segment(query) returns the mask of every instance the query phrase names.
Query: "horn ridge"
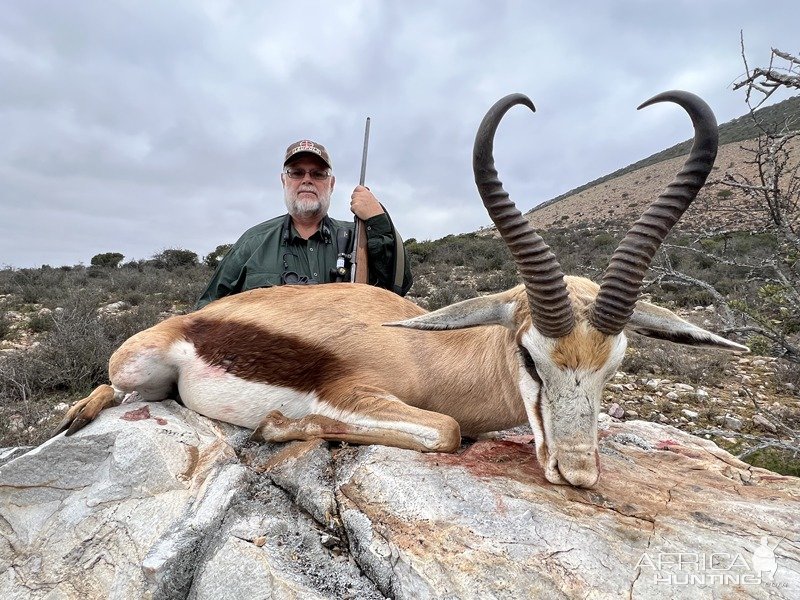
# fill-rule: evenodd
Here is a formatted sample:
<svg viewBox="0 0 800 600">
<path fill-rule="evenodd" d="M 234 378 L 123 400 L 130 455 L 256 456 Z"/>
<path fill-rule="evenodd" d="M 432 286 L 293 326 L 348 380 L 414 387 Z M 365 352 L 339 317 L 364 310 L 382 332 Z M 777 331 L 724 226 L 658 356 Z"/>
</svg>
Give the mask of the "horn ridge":
<svg viewBox="0 0 800 600">
<path fill-rule="evenodd" d="M 630 229 L 615 251 L 601 281 L 600 290 L 589 315 L 590 321 L 595 328 L 608 335 L 619 334 L 632 315 L 646 273 L 658 248 L 701 189 L 714 164 L 718 145 L 718 132 L 716 120 L 709 106 L 696 95 L 681 90 L 661 93 L 642 104 L 640 108 L 659 102 L 668 101 L 676 103 L 685 109 L 690 116 L 695 130 L 693 144 L 687 159 L 675 178 Z"/>
<path fill-rule="evenodd" d="M 546 337 L 559 338 L 568 335 L 574 326 L 574 315 L 561 268 L 550 248 L 522 215 L 504 189 L 495 168 L 493 154 L 493 141 L 500 120 L 511 107 L 521 103 L 535 112 L 535 107 L 529 98 L 522 94 L 510 94 L 493 105 L 482 120 L 476 135 L 473 152 L 473 168 L 476 185 L 487 211 L 512 255 L 524 282 L 532 321 L 537 330 Z"/>
</svg>

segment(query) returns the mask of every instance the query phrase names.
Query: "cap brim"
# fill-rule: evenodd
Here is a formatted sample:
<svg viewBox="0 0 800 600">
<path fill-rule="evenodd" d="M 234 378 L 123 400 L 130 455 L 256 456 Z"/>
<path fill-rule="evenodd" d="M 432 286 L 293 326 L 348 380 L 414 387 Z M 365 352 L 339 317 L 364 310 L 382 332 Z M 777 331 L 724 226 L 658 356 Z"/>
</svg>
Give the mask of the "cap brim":
<svg viewBox="0 0 800 600">
<path fill-rule="evenodd" d="M 284 161 L 284 167 L 292 163 L 298 159 L 304 156 L 311 156 L 318 159 L 328 166 L 328 168 L 332 168 L 329 162 L 324 159 L 321 155 L 311 151 L 299 151 L 294 154 Z"/>
</svg>

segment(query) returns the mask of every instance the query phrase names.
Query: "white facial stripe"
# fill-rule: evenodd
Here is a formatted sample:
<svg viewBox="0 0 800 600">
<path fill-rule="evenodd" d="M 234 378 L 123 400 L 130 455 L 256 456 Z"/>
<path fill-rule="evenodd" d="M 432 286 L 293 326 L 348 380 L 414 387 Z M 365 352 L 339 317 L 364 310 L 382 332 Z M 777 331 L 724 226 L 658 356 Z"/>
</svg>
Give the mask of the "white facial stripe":
<svg viewBox="0 0 800 600">
<path fill-rule="evenodd" d="M 534 438 L 537 449 L 545 443 L 545 438 L 544 425 L 540 420 L 538 411 L 536 405 L 539 393 L 539 384 L 532 379 L 523 366 L 521 366 L 519 374 L 520 390 L 528 419 L 534 434 Z"/>
<path fill-rule="evenodd" d="M 613 366 L 615 372 L 623 359 L 627 348 L 627 339 L 624 334 L 620 334 L 616 338 L 610 353 L 609 364 Z M 613 375 L 612 372 L 609 377 Z"/>
</svg>

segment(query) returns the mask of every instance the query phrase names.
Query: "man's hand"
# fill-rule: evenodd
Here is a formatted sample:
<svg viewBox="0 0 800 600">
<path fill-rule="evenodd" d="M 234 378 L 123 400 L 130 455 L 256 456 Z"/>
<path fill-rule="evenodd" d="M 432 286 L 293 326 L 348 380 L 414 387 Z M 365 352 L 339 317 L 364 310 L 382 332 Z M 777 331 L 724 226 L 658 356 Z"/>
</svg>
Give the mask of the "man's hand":
<svg viewBox="0 0 800 600">
<path fill-rule="evenodd" d="M 383 209 L 371 191 L 366 187 L 359 185 L 355 187 L 351 197 L 350 209 L 360 220 L 365 221 L 370 218 L 384 213 Z"/>
</svg>

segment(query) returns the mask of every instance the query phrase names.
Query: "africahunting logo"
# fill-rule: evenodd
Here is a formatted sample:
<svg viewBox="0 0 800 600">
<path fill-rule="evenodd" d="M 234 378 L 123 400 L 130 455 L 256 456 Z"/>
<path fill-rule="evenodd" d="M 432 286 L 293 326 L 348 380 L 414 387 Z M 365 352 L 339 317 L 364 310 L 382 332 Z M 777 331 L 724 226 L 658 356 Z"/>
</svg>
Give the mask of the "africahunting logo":
<svg viewBox="0 0 800 600">
<path fill-rule="evenodd" d="M 652 582 L 658 584 L 680 586 L 696 585 L 700 586 L 715 585 L 767 585 L 773 587 L 787 587 L 787 583 L 781 583 L 776 577 L 778 562 L 775 551 L 785 537 L 772 544 L 768 536 L 762 536 L 759 544 L 750 552 L 663 552 L 643 554 L 636 565 L 645 576 L 652 573 Z"/>
</svg>

